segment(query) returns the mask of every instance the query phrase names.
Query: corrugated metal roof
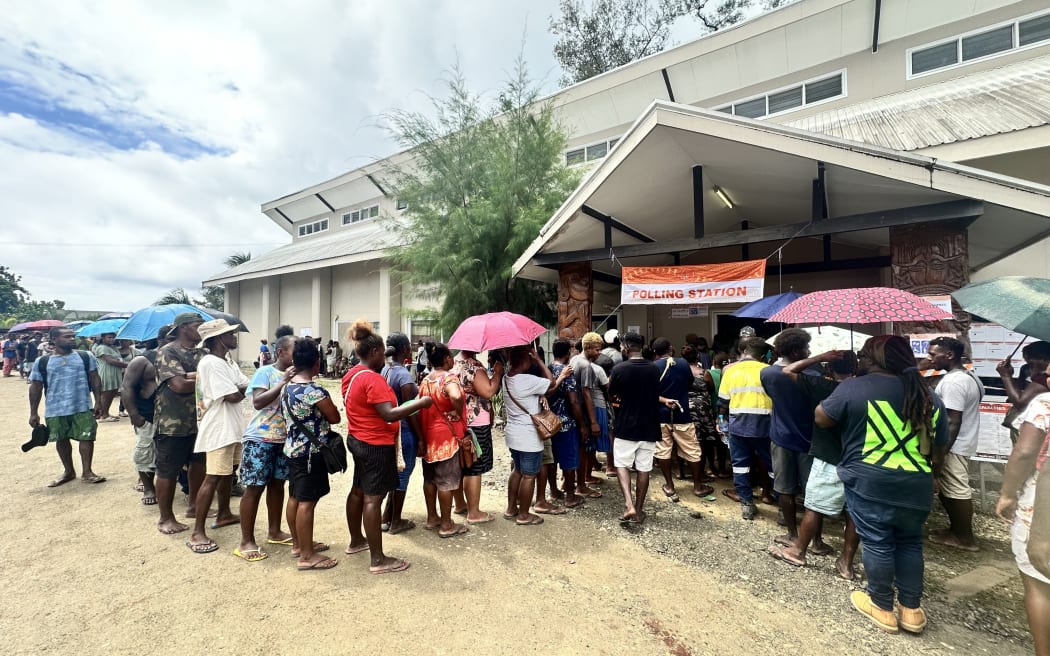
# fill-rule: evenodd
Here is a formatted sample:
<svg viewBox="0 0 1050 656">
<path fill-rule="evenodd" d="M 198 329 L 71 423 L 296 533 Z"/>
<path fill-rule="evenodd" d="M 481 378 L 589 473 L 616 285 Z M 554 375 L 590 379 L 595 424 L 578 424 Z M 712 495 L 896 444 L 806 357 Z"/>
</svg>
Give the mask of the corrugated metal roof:
<svg viewBox="0 0 1050 656">
<path fill-rule="evenodd" d="M 787 123 L 793 127 L 893 149 L 907 151 L 1010 132 L 1050 124 L 1050 56 L 1045 56 L 971 74 L 943 82 L 866 101 L 850 106 L 828 111 Z"/>
<path fill-rule="evenodd" d="M 379 258 L 387 248 L 398 245 L 401 240 L 384 223 L 373 220 L 361 225 L 349 227 L 335 226 L 331 234 L 315 237 L 306 237 L 252 259 L 245 263 L 214 275 L 205 280 L 203 284 L 208 285 L 258 277 L 273 271 L 310 264 L 308 270 L 348 262 Z"/>
</svg>

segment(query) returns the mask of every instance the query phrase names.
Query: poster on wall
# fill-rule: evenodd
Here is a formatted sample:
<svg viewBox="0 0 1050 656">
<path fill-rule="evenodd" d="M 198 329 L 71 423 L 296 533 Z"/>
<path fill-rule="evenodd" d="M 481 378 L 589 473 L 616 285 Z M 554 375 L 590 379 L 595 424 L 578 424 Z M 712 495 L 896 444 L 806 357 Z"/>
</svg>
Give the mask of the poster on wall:
<svg viewBox="0 0 1050 656">
<path fill-rule="evenodd" d="M 669 315 L 669 319 L 693 319 L 701 317 L 705 317 L 709 315 L 709 308 L 706 306 L 681 306 L 670 308 Z"/>
<path fill-rule="evenodd" d="M 1019 347 L 1039 340 L 1009 330 L 997 324 L 987 323 L 972 323 L 969 333 L 971 351 L 971 357 L 975 370 L 979 376 L 997 378 L 996 366 L 1008 357 L 1016 373 L 1024 363 Z"/>
<path fill-rule="evenodd" d="M 621 304 L 657 304 L 690 305 L 740 303 L 752 302 L 763 297 L 766 260 L 756 260 L 730 263 L 685 266 L 637 267 L 624 267 L 622 271 Z"/>
<path fill-rule="evenodd" d="M 1002 424 L 1011 405 L 1006 402 L 980 402 L 980 421 L 978 437 L 977 452 L 971 460 L 1004 463 L 1009 459 L 1013 446 L 1008 428 L 1004 427 Z"/>
</svg>

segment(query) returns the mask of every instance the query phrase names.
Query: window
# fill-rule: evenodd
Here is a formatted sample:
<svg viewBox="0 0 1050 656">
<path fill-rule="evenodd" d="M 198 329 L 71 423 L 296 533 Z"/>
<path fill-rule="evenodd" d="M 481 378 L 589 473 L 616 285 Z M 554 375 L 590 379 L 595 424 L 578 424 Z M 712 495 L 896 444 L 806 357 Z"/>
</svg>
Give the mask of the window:
<svg viewBox="0 0 1050 656">
<path fill-rule="evenodd" d="M 405 211 L 408 207 L 408 201 L 398 198 L 396 201 L 396 211 Z"/>
<path fill-rule="evenodd" d="M 1011 52 L 1023 48 L 1050 44 L 1050 12 L 1043 12 L 1009 22 L 991 26 L 937 43 L 920 46 L 909 50 L 907 54 L 907 74 L 908 78 L 958 66 Z"/>
<path fill-rule="evenodd" d="M 377 217 L 379 213 L 379 205 L 374 205 L 369 207 L 363 208 L 342 214 L 342 225 L 348 225 L 360 222 L 368 219 Z"/>
<path fill-rule="evenodd" d="M 1018 41 L 1019 47 L 1024 47 L 1046 41 L 1050 41 L 1050 14 L 1040 16 L 1019 22 L 1019 37 Z"/>
<path fill-rule="evenodd" d="M 716 111 L 757 119 L 795 110 L 803 107 L 845 96 L 845 70 L 832 75 L 814 79 L 788 87 L 774 90 L 760 96 L 739 101 L 729 105 L 716 108 Z"/>
<path fill-rule="evenodd" d="M 298 235 L 301 237 L 310 235 L 328 230 L 329 224 L 329 220 L 326 218 L 308 224 L 300 225 L 298 229 Z"/>
<path fill-rule="evenodd" d="M 565 152 L 565 161 L 567 166 L 573 166 L 602 159 L 606 156 L 611 149 L 617 144 L 620 138 L 616 137 L 611 139 L 572 149 Z"/>
</svg>

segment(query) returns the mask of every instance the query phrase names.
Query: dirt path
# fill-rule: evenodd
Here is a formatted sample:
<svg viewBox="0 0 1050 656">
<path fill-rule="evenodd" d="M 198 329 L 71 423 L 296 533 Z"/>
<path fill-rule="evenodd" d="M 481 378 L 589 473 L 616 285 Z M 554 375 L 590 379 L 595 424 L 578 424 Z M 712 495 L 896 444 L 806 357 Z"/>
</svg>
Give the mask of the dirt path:
<svg viewBox="0 0 1050 656">
<path fill-rule="evenodd" d="M 773 564 L 763 551 L 776 526 L 770 521 L 743 524 L 722 497 L 715 504 L 654 500 L 651 526 L 639 534 L 627 534 L 612 521 L 620 508 L 617 491 L 606 485 L 606 496 L 577 513 L 548 518 L 544 526 L 524 528 L 498 518 L 461 539 L 445 540 L 420 529 L 385 538 L 385 551 L 413 562 L 406 574 L 371 576 L 366 555 L 342 556 L 346 533 L 343 509 L 350 476 L 333 476 L 333 494 L 318 503 L 316 537 L 333 544 L 341 564 L 329 572 L 297 572 L 286 547 L 270 547 L 271 558 L 251 565 L 230 555 L 240 536 L 236 526 L 210 532 L 222 550 L 195 556 L 183 545 L 188 535 L 164 536 L 155 531 L 156 509 L 139 504 L 130 457 L 133 438 L 129 422 L 101 425 L 94 469 L 110 480 L 97 486 L 77 481 L 53 490 L 44 487 L 61 469 L 51 447 L 24 454 L 17 447 L 28 438 L 26 386 L 17 379 L 0 379 L 0 421 L 7 446 L 0 451 L 5 537 L 0 542 L 0 592 L 7 603 L 0 619 L 3 653 L 154 654 L 228 653 L 237 655 L 299 653 L 492 654 L 634 654 L 777 653 L 781 654 L 910 653 L 1025 654 L 1031 649 L 1026 637 L 1009 628 L 1025 624 L 1016 602 L 1020 586 L 1000 543 L 989 543 L 980 558 L 930 565 L 931 628 L 925 637 L 883 635 L 848 609 L 849 584 L 831 577 L 829 560 L 815 558 L 813 567 L 798 571 Z M 997 599 L 1002 620 L 990 629 L 967 615 L 965 596 L 948 602 L 949 581 L 981 566 L 1003 574 L 1002 581 L 981 593 Z M 484 487 L 483 508 L 499 513 L 502 509 L 507 458 L 497 445 L 497 472 Z M 414 478 L 405 514 L 423 524 L 419 473 Z"/>
</svg>

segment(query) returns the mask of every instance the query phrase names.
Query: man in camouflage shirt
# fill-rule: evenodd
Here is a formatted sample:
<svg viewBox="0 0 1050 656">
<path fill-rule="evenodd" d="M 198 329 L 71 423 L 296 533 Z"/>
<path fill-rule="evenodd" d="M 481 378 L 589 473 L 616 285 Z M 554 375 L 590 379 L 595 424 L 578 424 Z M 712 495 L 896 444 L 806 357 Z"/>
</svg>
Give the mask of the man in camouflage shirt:
<svg viewBox="0 0 1050 656">
<path fill-rule="evenodd" d="M 168 535 L 187 530 L 187 526 L 177 521 L 172 508 L 177 480 L 184 466 L 189 466 L 190 500 L 189 516 L 195 516 L 194 500 L 204 477 L 204 453 L 193 453 L 197 430 L 197 415 L 195 395 L 196 368 L 205 351 L 196 347 L 199 340 L 198 328 L 204 319 L 197 313 L 184 313 L 176 316 L 172 330 L 176 340 L 157 350 L 157 386 L 155 408 L 156 436 L 156 494 L 160 515 L 157 530 Z"/>
</svg>

